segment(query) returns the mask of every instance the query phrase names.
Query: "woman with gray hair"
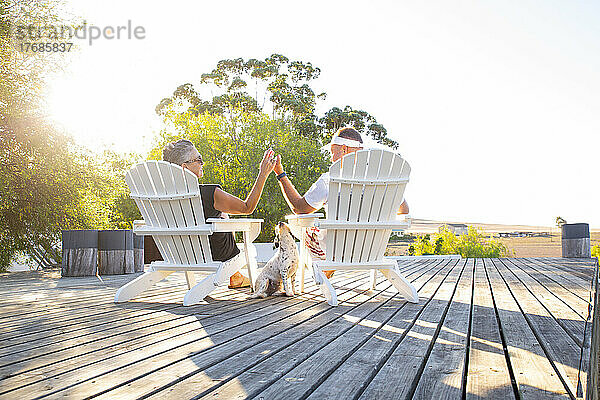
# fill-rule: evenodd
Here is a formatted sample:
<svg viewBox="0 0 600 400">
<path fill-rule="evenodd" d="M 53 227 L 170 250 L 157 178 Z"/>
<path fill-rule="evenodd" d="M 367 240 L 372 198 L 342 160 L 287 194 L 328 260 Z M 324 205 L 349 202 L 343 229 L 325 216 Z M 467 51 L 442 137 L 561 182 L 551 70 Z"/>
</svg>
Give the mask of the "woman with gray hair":
<svg viewBox="0 0 600 400">
<path fill-rule="evenodd" d="M 263 190 L 267 178 L 274 168 L 275 160 L 273 149 L 268 149 L 264 154 L 256 180 L 245 201 L 222 190 L 221 186 L 216 184 L 201 184 L 200 188 L 204 214 L 206 218 L 224 218 L 224 213 L 229 214 L 246 215 L 254 212 Z M 163 159 L 189 170 L 199 178 L 203 176 L 202 166 L 203 162 L 202 157 L 191 141 L 184 139 L 166 145 L 163 150 Z M 232 233 L 224 233 L 214 232 L 209 238 L 212 256 L 214 261 L 227 261 L 239 255 L 240 251 L 237 247 Z M 230 288 L 247 287 L 251 285 L 249 279 L 237 271 L 230 279 Z"/>
</svg>

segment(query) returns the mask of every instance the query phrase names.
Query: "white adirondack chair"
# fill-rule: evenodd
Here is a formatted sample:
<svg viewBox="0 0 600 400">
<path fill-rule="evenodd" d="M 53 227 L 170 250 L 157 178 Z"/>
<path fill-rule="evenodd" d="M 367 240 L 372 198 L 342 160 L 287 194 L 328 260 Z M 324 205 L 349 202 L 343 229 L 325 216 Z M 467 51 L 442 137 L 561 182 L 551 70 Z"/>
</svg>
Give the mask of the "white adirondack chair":
<svg viewBox="0 0 600 400">
<path fill-rule="evenodd" d="M 131 191 L 131 195 L 145 220 L 134 222 L 134 234 L 152 236 L 164 260 L 152 262 L 149 271 L 120 288 L 115 295 L 115 302 L 124 302 L 134 297 L 174 272 L 185 272 L 189 291 L 184 295 L 183 304 L 187 306 L 198 303 L 218 286 L 227 283 L 230 276 L 246 265 L 253 288 L 257 275 L 256 252 L 251 243 L 260 233 L 262 219 L 230 219 L 210 218 L 205 220 L 198 179 L 192 172 L 174 164 L 163 161 L 147 161 L 132 168 L 126 175 L 125 179 Z M 226 262 L 213 261 L 208 237 L 214 232 L 239 232 L 243 232 L 245 257 L 238 257 Z M 198 271 L 212 273 L 196 284 L 194 275 Z"/>
<path fill-rule="evenodd" d="M 330 181 L 326 219 L 317 219 L 317 215 L 311 214 L 287 217 L 297 234 L 298 228 L 313 224 L 321 229 L 327 229 L 326 244 L 326 260 L 312 260 L 313 274 L 315 280 L 320 286 L 329 304 L 334 306 L 338 304 L 335 291 L 322 270 L 371 270 L 371 288 L 375 286 L 376 271 L 379 270 L 408 301 L 418 302 L 417 290 L 401 275 L 395 260 L 383 257 L 392 230 L 405 229 L 410 226 L 410 222 L 396 220 L 397 211 L 402 203 L 405 187 L 409 180 L 410 166 L 401 156 L 390 151 L 376 149 L 362 150 L 349 154 L 332 164 L 330 168 Z M 300 276 L 302 291 L 304 276 L 304 268 L 302 267 Z M 308 253 L 304 248 L 301 262 Z"/>
</svg>

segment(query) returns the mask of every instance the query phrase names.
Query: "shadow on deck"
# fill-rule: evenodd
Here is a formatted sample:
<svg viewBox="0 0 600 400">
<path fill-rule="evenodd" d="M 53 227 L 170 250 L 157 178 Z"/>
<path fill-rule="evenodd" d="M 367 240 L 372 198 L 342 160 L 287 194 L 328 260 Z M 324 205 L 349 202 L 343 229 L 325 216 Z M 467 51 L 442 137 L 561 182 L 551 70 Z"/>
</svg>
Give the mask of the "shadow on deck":
<svg viewBox="0 0 600 400">
<path fill-rule="evenodd" d="M 249 290 L 218 289 L 204 304 L 183 308 L 181 302 L 186 289 L 183 276 L 175 274 L 129 303 L 113 304 L 114 291 L 135 276 L 111 276 L 101 282 L 96 278 L 59 278 L 54 274 L 34 272 L 5 275 L 0 280 L 2 295 L 0 333 L 0 398 L 150 398 L 379 398 L 520 398 L 576 397 L 586 391 L 590 341 L 589 307 L 593 261 L 538 257 L 534 259 L 435 259 L 398 261 L 401 271 L 419 290 L 420 304 L 409 303 L 400 298 L 381 275 L 375 291 L 368 291 L 368 272 L 337 272 L 333 279 L 341 306 L 329 307 L 312 281 L 308 282 L 305 293 L 294 298 L 249 299 Z"/>
</svg>

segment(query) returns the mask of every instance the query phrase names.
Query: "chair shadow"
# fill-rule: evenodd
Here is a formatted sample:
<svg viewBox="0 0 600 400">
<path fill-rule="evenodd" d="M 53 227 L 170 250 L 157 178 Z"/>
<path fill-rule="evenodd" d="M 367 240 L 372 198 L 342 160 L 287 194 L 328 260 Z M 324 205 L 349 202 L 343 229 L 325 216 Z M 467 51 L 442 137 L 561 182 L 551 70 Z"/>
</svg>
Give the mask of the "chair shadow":
<svg viewBox="0 0 600 400">
<path fill-rule="evenodd" d="M 189 371 L 190 377 L 200 373 L 210 378 L 213 383 L 228 381 L 248 365 L 239 365 L 239 354 L 244 354 L 246 359 L 259 361 L 253 369 L 259 369 L 260 365 L 274 362 L 281 347 L 281 335 L 285 336 L 287 331 L 272 335 L 268 330 L 274 315 L 283 320 L 288 320 L 292 330 L 302 330 L 303 321 L 293 312 L 294 306 L 306 300 L 325 309 L 329 307 L 321 300 L 275 296 L 264 299 L 250 299 L 250 289 L 244 289 L 235 291 L 243 294 L 240 299 L 230 300 L 218 296 L 205 298 L 205 304 L 171 309 L 172 303 L 159 303 L 167 312 L 175 315 L 196 317 L 200 334 L 195 340 L 207 340 L 213 344 L 209 347 L 188 353 L 188 357 L 194 362 L 196 370 Z M 422 341 L 421 348 L 426 349 L 437 328 L 439 314 L 435 314 L 434 319 L 422 314 L 411 329 L 411 340 Z M 504 358 L 505 352 L 496 327 L 495 335 L 489 336 L 471 335 L 472 350 Z M 464 349 L 468 326 L 448 328 L 447 324 L 452 325 L 450 321 L 446 320 L 441 330 L 446 348 Z M 241 390 L 246 391 L 247 396 L 257 394 L 255 377 L 243 373 L 234 379 Z M 474 393 L 475 397 L 488 398 L 498 398 L 513 390 L 509 380 L 508 384 L 489 388 L 483 393 Z M 570 330 L 571 335 L 576 336 L 584 330 L 585 320 L 560 319 L 564 327 Z M 528 314 L 530 321 L 537 327 L 556 325 L 554 318 L 540 315 Z M 454 302 L 452 306 L 453 315 L 469 315 L 471 308 L 470 304 Z M 565 359 L 556 361 L 576 370 L 579 368 L 579 353 Z M 118 305 L 124 308 L 142 308 L 158 304 L 153 302 L 133 302 Z M 222 314 L 221 310 L 230 308 L 237 311 L 226 311 L 236 318 L 235 323 L 228 323 L 226 318 L 209 321 Z M 464 388 L 455 388 L 440 381 L 436 384 L 447 385 L 443 392 L 460 397 Z M 366 288 L 356 288 L 343 285 L 338 286 L 333 283 L 337 290 L 355 293 L 364 293 Z M 432 299 L 427 306 L 436 309 L 446 307 L 447 302 Z M 518 318 L 523 314 L 507 310 L 501 310 L 507 320 Z M 409 344 L 405 337 L 400 342 L 395 351 L 401 354 L 414 347 L 403 348 L 404 343 Z M 402 326 L 395 326 L 392 319 L 383 329 L 402 332 Z M 494 309 L 477 305 L 477 312 L 494 315 Z M 544 388 L 526 387 L 521 385 L 518 390 L 542 393 Z M 267 313 L 270 307 L 285 302 L 286 308 Z M 392 292 L 379 294 L 378 300 L 383 302 L 393 296 Z M 307 328 L 299 336 L 319 334 Z M 349 319 L 346 323 L 349 329 L 357 325 Z M 212 389 L 198 387 L 198 393 Z M 304 385 L 313 386 L 315 382 L 305 381 Z M 397 333 L 394 340 L 399 340 L 401 333 Z M 243 339 L 227 340 L 229 336 Z M 378 330 L 374 327 L 372 333 L 374 337 Z M 421 304 L 430 299 L 422 298 Z M 278 380 L 274 385 L 284 384 Z M 347 307 L 341 306 L 337 310 L 342 310 Z M 408 307 L 414 307 L 409 303 Z M 343 364 L 338 368 L 344 368 Z"/>
<path fill-rule="evenodd" d="M 95 365 L 110 365 L 115 357 L 126 359 L 129 352 L 144 351 L 148 356 L 158 360 L 165 355 L 182 358 L 183 362 L 164 367 L 174 372 L 172 381 L 162 383 L 166 385 L 177 384 L 186 373 L 194 384 L 193 389 L 198 394 L 233 380 L 248 395 L 257 394 L 257 376 L 243 371 L 252 363 L 252 370 L 269 370 L 285 362 L 282 349 L 293 344 L 300 347 L 318 334 L 323 342 L 336 339 L 311 321 L 312 315 L 304 310 L 309 307 L 317 312 L 354 315 L 353 307 L 358 303 L 343 304 L 336 308 L 331 308 L 321 299 L 303 295 L 291 298 L 275 296 L 264 299 L 250 299 L 250 289 L 228 290 L 206 298 L 203 304 L 185 307 L 180 303 L 186 290 L 183 277 L 163 282 L 161 287 L 174 292 L 167 301 L 161 295 L 140 297 L 129 302 L 111 305 L 121 310 L 142 311 L 149 310 L 148 315 L 115 321 L 90 321 L 78 327 L 77 335 L 83 337 L 116 336 L 104 346 L 88 347 L 86 343 L 65 347 L 59 340 L 39 350 L 48 353 L 56 352 L 57 358 L 50 364 L 61 369 L 61 360 L 82 357 L 82 363 L 76 366 L 78 371 L 94 370 Z M 402 321 L 416 315 L 419 306 L 392 298 L 384 307 L 401 306 L 410 311 L 405 318 L 392 319 L 382 328 L 375 324 L 360 324 L 373 339 L 384 330 L 392 342 L 400 340 L 394 354 L 414 353 L 415 341 L 419 348 L 426 349 L 437 328 L 440 313 L 421 314 L 411 331 L 401 339 L 405 325 Z M 463 351 L 469 325 L 453 326 L 451 318 L 447 318 L 440 332 L 447 348 Z M 495 335 L 472 335 L 472 349 L 491 355 L 505 357 L 496 327 Z M 55 289 L 60 291 L 77 290 L 84 287 L 101 287 L 115 289 L 124 284 L 124 279 L 106 279 L 100 284 L 83 280 Z M 32 323 L 51 332 L 61 332 L 59 322 L 41 312 Z M 563 326 L 577 337 L 585 329 L 584 320 L 559 319 Z M 551 317 L 527 314 L 534 326 L 556 326 L 556 321 Z M 500 398 L 510 387 L 491 387 L 484 393 L 474 394 L 483 398 Z M 22 371 L 38 366 L 33 358 L 23 357 L 21 362 L 16 354 L 11 355 Z M 451 306 L 453 315 L 469 315 L 471 304 L 455 302 Z M 460 397 L 463 390 L 445 383 L 440 376 L 436 384 L 446 386 L 443 392 Z M 334 287 L 340 291 L 363 293 L 367 286 L 356 288 L 342 283 L 338 286 L 334 279 Z M 335 355 L 333 366 L 345 369 L 348 354 L 327 353 Z M 357 327 L 356 320 L 337 318 L 341 331 Z M 567 367 L 578 369 L 578 354 L 559 361 Z M 429 301 L 428 308 L 444 309 L 447 303 L 434 298 Z M 500 310 L 508 321 L 522 318 L 521 314 L 508 310 Z M 207 387 L 201 386 L 192 379 L 200 373 L 210 379 Z M 494 315 L 495 309 L 477 305 L 477 313 Z M 60 379 L 55 381 L 51 373 L 39 380 L 60 386 Z M 374 299 L 383 303 L 392 296 L 392 292 L 385 292 Z M 294 384 L 312 387 L 319 382 L 306 380 Z M 172 348 L 161 347 L 161 354 L 155 355 L 155 347 L 165 343 Z M 522 390 L 540 392 L 541 388 L 521 386 Z M 273 385 L 284 385 L 290 383 L 278 378 Z M 295 360 L 296 366 L 306 360 L 308 356 Z M 151 316 L 168 315 L 152 322 Z M 142 359 L 130 361 L 131 365 L 146 361 Z M 420 306 L 430 299 L 422 298 Z M 312 350 L 307 347 L 309 356 Z"/>
</svg>

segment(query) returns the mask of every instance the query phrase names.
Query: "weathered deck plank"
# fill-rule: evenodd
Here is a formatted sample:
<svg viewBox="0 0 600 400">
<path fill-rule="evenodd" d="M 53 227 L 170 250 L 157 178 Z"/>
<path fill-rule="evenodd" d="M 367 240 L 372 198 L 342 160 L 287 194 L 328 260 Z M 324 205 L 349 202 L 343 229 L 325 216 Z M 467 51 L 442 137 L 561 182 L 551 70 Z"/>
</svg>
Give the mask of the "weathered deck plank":
<svg viewBox="0 0 600 400">
<path fill-rule="evenodd" d="M 138 275 L 106 277 L 102 283 L 95 277 L 58 279 L 56 272 L 41 271 L 0 275 L 0 399 L 104 397 L 108 398 L 289 398 L 392 399 L 413 398 L 515 398 L 515 390 L 521 398 L 575 397 L 585 391 L 586 375 L 579 370 L 590 361 L 581 355 L 581 345 L 589 342 L 589 328 L 584 341 L 593 263 L 589 261 L 553 258 L 480 260 L 418 259 L 400 262 L 401 271 L 419 288 L 420 304 L 412 304 L 400 299 L 381 276 L 375 291 L 368 291 L 368 273 L 339 271 L 334 277 L 341 304 L 336 309 L 328 306 L 312 280 L 307 280 L 306 293 L 295 298 L 277 297 L 264 300 L 248 299 L 248 290 L 217 289 L 208 303 L 186 308 L 180 304 L 186 288 L 183 277 L 175 274 L 130 302 L 116 305 L 112 302 L 116 289 Z"/>
<path fill-rule="evenodd" d="M 419 378 L 429 355 L 430 350 L 439 332 L 439 325 L 456 291 L 457 284 L 460 280 L 465 269 L 467 260 L 460 260 L 438 288 L 419 311 L 415 318 L 398 339 L 371 376 L 366 381 L 364 390 L 358 398 L 367 399 L 379 398 L 383 399 L 411 398 L 418 383 Z M 401 321 L 394 321 L 390 326 L 396 326 Z M 419 306 L 410 304 L 407 308 L 416 308 Z"/>
<path fill-rule="evenodd" d="M 514 399 L 515 395 L 512 384 L 509 369 L 507 364 L 505 351 L 500 333 L 494 305 L 490 289 L 490 284 L 483 265 L 483 260 L 477 259 L 475 265 L 475 279 L 472 322 L 466 392 L 466 399 L 481 399 L 485 398 L 498 399 Z"/>
<path fill-rule="evenodd" d="M 504 261 L 500 260 L 499 262 L 494 262 L 496 269 L 509 288 L 511 294 L 519 307 L 542 349 L 546 357 L 552 362 L 554 369 L 558 371 L 559 377 L 572 397 L 575 397 L 578 376 L 579 356 L 578 352 L 581 347 L 567 332 L 562 325 L 558 324 L 557 318 L 564 318 L 564 314 L 553 315 L 540 303 L 537 297 L 522 284 L 507 268 Z M 581 327 L 583 332 L 583 324 Z"/>
<path fill-rule="evenodd" d="M 470 324 L 475 260 L 471 259 L 465 264 L 465 268 L 456 288 L 456 292 L 448 309 L 441 322 L 441 328 L 418 381 L 413 397 L 415 399 L 429 399 L 456 398 L 464 392 L 463 379 L 470 333 L 469 328 Z"/>
<path fill-rule="evenodd" d="M 568 259 L 560 258 L 549 258 L 533 258 L 532 261 L 544 263 L 542 265 L 549 266 L 561 269 L 566 272 L 570 275 L 580 278 L 584 288 L 588 282 L 589 284 L 589 260 L 585 259 L 581 259 L 567 258 Z"/>
<path fill-rule="evenodd" d="M 135 396 L 147 395 L 150 387 L 155 392 L 167 388 L 170 396 L 183 398 L 193 396 L 193 394 L 188 395 L 180 392 L 191 387 L 195 393 L 201 392 L 203 387 L 200 383 L 206 381 L 206 369 L 216 365 L 227 364 L 229 371 L 227 376 L 232 375 L 236 369 L 246 367 L 247 361 L 260 358 L 264 351 L 256 352 L 256 348 L 261 348 L 269 344 L 293 341 L 296 336 L 304 333 L 309 326 L 326 323 L 332 319 L 341 318 L 342 313 L 333 313 L 331 309 L 324 312 L 320 312 L 301 323 L 295 320 L 293 325 L 279 334 L 273 335 L 269 326 L 265 326 L 268 336 L 264 340 L 253 343 L 247 338 L 243 341 L 229 342 L 220 347 L 216 358 L 214 353 L 202 353 L 161 369 L 152 374 L 140 377 L 125 387 L 120 387 L 106 393 L 106 398 L 112 398 L 131 394 Z M 364 300 L 374 296 L 365 291 L 366 287 L 358 290 L 358 286 L 364 286 L 365 275 L 359 280 L 351 283 L 340 281 L 342 287 L 339 291 L 344 302 L 340 310 L 352 309 L 361 305 Z M 220 381 L 210 374 L 209 384 L 214 384 Z M 389 284 L 381 283 L 379 290 L 388 288 Z M 246 354 L 245 362 L 241 361 L 240 354 Z M 162 390 L 156 397 L 164 396 Z"/>
<path fill-rule="evenodd" d="M 156 330 L 156 334 L 141 335 L 119 341 L 114 339 L 112 341 L 99 343 L 97 348 L 86 346 L 88 354 L 77 354 L 75 358 L 70 352 L 62 357 L 62 361 L 56 361 L 56 355 L 40 362 L 36 359 L 38 366 L 27 365 L 25 371 L 37 374 L 45 370 L 57 377 L 57 368 L 60 373 L 60 384 L 65 386 L 90 379 L 97 376 L 101 376 L 103 371 L 113 371 L 132 363 L 132 361 L 145 359 L 161 352 L 166 352 L 207 336 L 206 329 L 225 331 L 229 328 L 235 327 L 253 318 L 258 318 L 272 311 L 286 306 L 281 298 L 276 298 L 271 301 L 269 305 L 262 304 L 256 300 L 244 302 L 238 300 L 231 304 L 222 305 L 218 301 L 206 308 L 221 307 L 225 308 L 222 313 L 213 314 L 206 314 L 201 307 L 181 307 L 184 317 L 190 316 L 172 331 L 168 329 Z M 243 312 L 246 319 L 235 320 Z M 317 289 L 309 288 L 309 294 Z M 246 308 L 241 309 L 241 304 L 246 304 Z M 25 382 L 20 381 L 20 387 Z M 18 373 L 12 372 L 13 376 Z M 120 352 L 115 354 L 115 350 Z"/>
<path fill-rule="evenodd" d="M 3 357 L 19 352 L 24 357 L 28 350 L 35 349 L 35 353 L 39 354 L 45 347 L 60 344 L 63 348 L 75 345 L 81 340 L 105 339 L 122 334 L 126 331 L 132 332 L 145 327 L 153 327 L 157 325 L 176 321 L 188 314 L 194 314 L 194 309 L 187 309 L 180 305 L 175 305 L 168 306 L 163 303 L 157 303 L 153 305 L 143 305 L 138 309 L 129 310 L 125 309 L 119 309 L 120 313 L 105 313 L 93 318 L 79 318 L 55 324 L 43 321 L 47 328 L 35 330 L 30 327 L 18 330 L 22 335 L 2 339 L 8 343 L 0 348 L 0 367 L 4 362 Z M 245 296 L 235 292 L 231 292 L 225 295 L 221 294 L 220 300 L 234 301 L 246 298 Z M 48 336 L 46 331 L 61 331 L 61 336 Z M 161 298 L 160 300 L 176 301 L 184 296 L 182 292 L 181 295 L 174 298 Z M 236 308 L 236 304 L 232 304 L 224 309 Z"/>
<path fill-rule="evenodd" d="M 27 304 L 21 307 L 15 306 L 15 309 L 11 312 L 11 317 L 1 318 L 0 329 L 3 336 L 11 330 L 18 327 L 19 329 L 38 325 L 40 321 L 69 321 L 79 317 L 90 317 L 101 315 L 107 311 L 119 311 L 114 305 L 113 298 L 116 288 L 110 288 L 95 294 L 95 296 L 81 296 L 79 299 L 63 304 L 61 298 L 48 299 L 44 302 L 40 302 L 38 306 L 35 300 L 28 301 Z M 178 294 L 184 295 L 183 286 L 177 285 L 178 287 L 169 286 L 152 289 L 140 296 L 140 300 L 144 298 L 151 299 L 153 303 L 161 301 L 161 297 L 167 300 Z M 24 312 L 23 318 L 18 318 L 19 313 L 22 309 Z M 40 315 L 40 311 L 43 311 L 43 315 Z M 29 310 L 34 307 L 34 311 Z M 68 309 L 69 313 L 65 313 Z"/>
<path fill-rule="evenodd" d="M 259 329 L 266 325 L 273 324 L 285 318 L 292 319 L 292 316 L 309 312 L 322 303 L 311 301 L 311 295 L 307 294 L 305 298 L 294 301 L 286 301 L 282 298 L 274 298 L 267 301 L 253 300 L 245 304 L 250 304 L 254 302 L 264 305 L 252 313 L 245 313 L 242 308 L 229 315 L 218 314 L 211 317 L 219 320 L 212 324 L 202 321 L 192 333 L 159 343 L 159 347 L 165 346 L 157 353 L 156 346 L 146 347 L 134 352 L 108 360 L 101 365 L 97 363 L 89 366 L 86 371 L 76 370 L 66 376 L 61 377 L 61 385 L 66 390 L 56 389 L 61 396 L 83 397 L 120 386 L 125 375 L 129 379 L 175 362 L 184 361 L 193 354 L 210 351 L 214 354 L 215 348 L 244 335 L 253 335 L 253 329 Z M 240 340 L 235 343 L 243 344 L 245 340 Z M 254 334 L 253 337 L 260 338 L 260 334 Z M 82 379 L 83 372 L 86 378 Z"/>
<path fill-rule="evenodd" d="M 551 260 L 539 261 L 535 259 L 527 264 L 534 268 L 537 268 L 547 274 L 549 274 L 558 282 L 562 283 L 575 294 L 585 298 L 585 294 L 587 294 L 589 290 L 589 280 L 586 280 L 576 275 L 571 271 L 566 270 L 565 266 L 562 262 L 550 261 Z"/>
<path fill-rule="evenodd" d="M 508 259 L 503 261 L 506 267 L 538 300 L 558 322 L 563 328 L 567 334 L 581 346 L 582 344 L 586 318 L 582 313 L 588 310 L 580 310 L 579 312 L 575 309 L 570 307 L 568 303 L 561 301 L 561 298 L 524 272 L 519 267 L 520 263 Z M 574 297 L 571 293 L 567 292 L 562 295 L 571 299 Z"/>
<path fill-rule="evenodd" d="M 311 327 L 319 330 L 325 340 L 337 326 L 336 322 L 351 317 L 359 318 L 372 312 L 376 309 L 379 302 L 367 301 L 371 296 L 366 292 L 352 298 L 359 303 L 343 304 L 337 313 L 329 311 L 313 316 L 300 325 L 296 325 L 278 335 L 269 337 L 268 341 L 258 342 L 240 352 L 236 351 L 234 346 L 230 346 L 225 355 L 217 365 L 225 364 L 232 374 L 239 371 L 229 360 L 234 358 L 238 367 L 246 367 L 248 363 L 260 358 L 260 351 L 257 355 L 256 348 L 263 348 L 266 342 L 273 348 L 280 349 L 287 345 L 293 345 L 295 341 L 301 340 L 302 335 L 306 333 L 305 329 Z M 186 379 L 178 382 L 174 385 L 169 387 L 166 393 L 170 396 L 184 398 L 188 393 L 192 396 L 198 393 L 202 393 L 207 390 L 207 386 L 211 386 L 219 383 L 221 379 L 227 378 L 229 374 L 221 375 L 213 375 L 212 367 L 216 364 L 210 360 L 211 356 L 207 354 L 193 359 L 194 363 L 184 370 Z M 173 382 L 172 375 L 168 374 L 162 382 L 161 388 Z M 136 389 L 147 390 L 147 382 L 136 382 Z M 246 360 L 238 358 L 238 354 L 254 355 Z M 155 397 L 160 398 L 164 394 L 160 392 Z M 156 382 L 156 377 L 151 377 L 152 382 Z M 286 364 L 279 362 L 278 367 Z M 248 394 L 248 387 L 244 390 Z M 182 392 L 187 394 L 182 396 Z"/>
<path fill-rule="evenodd" d="M 153 381 L 172 380 L 174 375 L 188 366 L 195 367 L 194 357 L 209 353 L 212 359 L 222 360 L 252 345 L 276 335 L 281 334 L 295 325 L 328 311 L 328 307 L 321 302 L 304 301 L 296 300 L 292 305 L 238 324 L 225 331 L 220 327 L 214 331 L 209 329 L 205 330 L 202 338 L 191 341 L 169 351 L 158 358 L 154 356 L 142 361 L 136 361 L 125 367 L 102 375 L 82 385 L 77 385 L 61 392 L 61 395 L 79 397 L 107 393 L 107 398 L 113 398 L 111 391 L 122 388 L 127 383 L 127 389 L 135 393 L 139 380 L 148 377 Z M 349 290 L 341 294 L 341 298 L 354 295 L 351 285 Z M 124 382 L 123 375 L 128 376 Z M 147 391 L 148 386 L 142 388 Z"/>
<path fill-rule="evenodd" d="M 526 399 L 553 398 L 569 398 L 568 393 L 553 367 L 551 361 L 547 359 L 537 339 L 528 324 L 518 305 L 495 267 L 492 260 L 484 262 L 486 271 L 492 287 L 492 294 L 497 312 L 501 322 L 500 328 L 503 332 L 510 357 L 510 361 L 516 381 L 518 391 L 521 397 Z"/>
<path fill-rule="evenodd" d="M 357 372 L 348 368 L 340 370 L 338 364 L 352 362 L 350 358 L 355 357 L 369 341 L 378 338 L 382 328 L 386 329 L 389 319 L 406 306 L 406 301 L 388 296 L 387 299 L 377 299 L 369 304 L 369 309 L 358 309 L 337 320 L 325 329 L 314 332 L 281 351 L 274 357 L 262 361 L 216 390 L 202 392 L 203 397 L 227 399 L 235 395 L 236 388 L 240 383 L 245 387 L 248 395 L 267 398 L 278 397 L 297 398 L 303 392 L 311 391 L 311 387 L 327 388 L 331 386 L 327 381 L 318 385 L 333 373 L 342 372 Z M 432 268 L 414 276 L 408 276 L 421 291 L 426 291 L 430 288 L 439 286 L 441 263 L 435 263 Z M 283 385 L 281 392 L 273 396 L 271 388 L 281 389 Z M 226 369 L 222 368 L 217 372 L 222 375 L 226 373 Z M 319 393 L 320 398 L 327 398 L 326 394 Z M 377 358 L 377 354 L 371 353 L 373 359 Z M 346 393 L 339 393 L 340 397 Z"/>
</svg>

